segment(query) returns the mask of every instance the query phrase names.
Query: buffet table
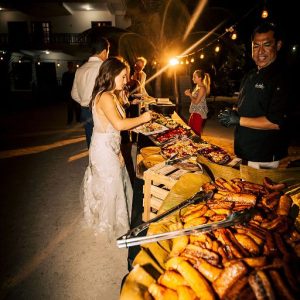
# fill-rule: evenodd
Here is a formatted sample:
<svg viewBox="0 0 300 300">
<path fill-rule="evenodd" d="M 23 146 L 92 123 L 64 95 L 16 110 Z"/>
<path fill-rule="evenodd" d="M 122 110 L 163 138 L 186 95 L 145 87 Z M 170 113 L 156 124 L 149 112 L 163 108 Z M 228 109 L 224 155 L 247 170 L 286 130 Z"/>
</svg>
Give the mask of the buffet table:
<svg viewBox="0 0 300 300">
<path fill-rule="evenodd" d="M 278 299 L 296 299 L 298 290 L 300 246 L 299 219 L 298 214 L 300 202 L 300 168 L 265 170 L 257 170 L 241 164 L 238 168 L 228 164 L 216 164 L 202 155 L 197 155 L 197 161 L 204 169 L 190 172 L 162 162 L 149 168 L 140 168 L 144 158 L 141 153 L 142 148 L 157 146 L 147 137 L 140 135 L 138 140 L 137 173 L 134 190 L 143 198 L 143 219 L 146 221 L 191 198 L 201 189 L 206 193 L 213 190 L 213 195 L 205 202 L 188 206 L 176 212 L 157 223 L 150 224 L 147 236 L 175 231 L 196 226 L 199 231 L 202 225 L 207 225 L 224 220 L 236 212 L 250 211 L 248 217 L 242 222 L 198 234 L 180 236 L 129 248 L 129 252 L 135 248 L 134 268 L 128 275 L 121 291 L 120 300 L 151 299 L 177 299 L 185 294 L 186 299 L 252 299 L 260 299 L 259 291 L 275 296 L 279 294 Z M 176 112 L 173 117 L 186 126 Z M 134 223 L 132 227 L 140 224 Z"/>
</svg>

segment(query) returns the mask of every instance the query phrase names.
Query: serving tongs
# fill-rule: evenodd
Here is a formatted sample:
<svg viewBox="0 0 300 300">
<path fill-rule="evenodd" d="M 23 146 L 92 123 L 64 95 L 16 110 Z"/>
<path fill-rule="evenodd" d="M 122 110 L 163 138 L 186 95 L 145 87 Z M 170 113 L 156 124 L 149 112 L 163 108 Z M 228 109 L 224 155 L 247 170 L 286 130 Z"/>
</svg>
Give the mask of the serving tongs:
<svg viewBox="0 0 300 300">
<path fill-rule="evenodd" d="M 124 235 L 118 238 L 117 241 L 118 248 L 128 247 L 130 246 L 126 244 L 133 238 L 139 238 L 138 235 L 147 229 L 150 225 L 151 224 L 159 221 L 167 217 L 173 213 L 188 206 L 193 204 L 197 204 L 201 202 L 205 202 L 213 197 L 213 192 L 211 191 L 207 193 L 203 191 L 199 191 L 194 195 L 190 198 L 182 202 L 166 211 L 146 222 L 145 222 L 130 230 Z"/>
<path fill-rule="evenodd" d="M 181 162 L 190 158 L 193 156 L 194 156 L 194 154 L 186 155 L 182 157 L 177 158 L 178 154 L 177 152 L 175 156 L 173 156 L 167 160 L 165 162 L 166 165 L 173 165 L 177 163 Z"/>
<path fill-rule="evenodd" d="M 285 189 L 282 191 L 287 195 L 292 196 L 299 193 L 300 191 L 300 183 L 297 183 L 289 186 Z"/>
<path fill-rule="evenodd" d="M 172 239 L 176 237 L 188 235 L 196 235 L 201 233 L 231 226 L 243 223 L 247 223 L 250 219 L 253 214 L 254 210 L 253 208 L 249 208 L 251 209 L 246 209 L 242 211 L 235 212 L 227 216 L 225 220 L 220 221 L 202 225 L 195 226 L 174 231 L 151 235 L 147 236 L 133 237 L 127 237 L 126 235 L 118 239 L 117 242 L 118 247 L 121 248 L 129 247 L 139 245 L 146 243 L 156 242 L 162 240 Z"/>
</svg>

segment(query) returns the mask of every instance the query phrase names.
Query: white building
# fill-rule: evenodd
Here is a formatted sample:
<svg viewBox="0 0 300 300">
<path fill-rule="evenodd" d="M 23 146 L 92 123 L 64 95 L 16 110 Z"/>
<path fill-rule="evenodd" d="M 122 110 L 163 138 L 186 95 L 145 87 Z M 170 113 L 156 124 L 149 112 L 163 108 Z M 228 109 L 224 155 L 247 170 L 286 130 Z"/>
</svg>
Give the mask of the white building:
<svg viewBox="0 0 300 300">
<path fill-rule="evenodd" d="M 87 1 L 69 0 L 62 2 L 48 0 L 32 1 L 11 0 L 9 1 L 0 1 L 0 64 L 6 63 L 9 76 L 2 74 L 6 77 L 11 90 L 29 90 L 40 87 L 43 91 L 43 85 L 47 84 L 47 88 L 60 85 L 60 80 L 63 72 L 67 70 L 67 62 L 72 61 L 79 66 L 83 61 L 87 59 L 90 53 L 85 40 L 83 40 L 81 33 L 94 27 L 108 27 L 126 29 L 130 24 L 130 20 L 125 17 L 126 6 L 125 5 L 125 0 L 96 0 Z M 1 72 L 5 72 L 5 68 L 1 68 Z"/>
</svg>

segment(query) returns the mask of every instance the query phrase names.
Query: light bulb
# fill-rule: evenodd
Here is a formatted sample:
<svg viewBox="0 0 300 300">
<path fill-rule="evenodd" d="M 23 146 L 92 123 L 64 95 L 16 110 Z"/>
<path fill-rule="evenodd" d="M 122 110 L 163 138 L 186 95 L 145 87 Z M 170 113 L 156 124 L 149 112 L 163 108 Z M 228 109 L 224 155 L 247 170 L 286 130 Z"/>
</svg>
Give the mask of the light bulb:
<svg viewBox="0 0 300 300">
<path fill-rule="evenodd" d="M 268 17 L 268 12 L 265 8 L 262 12 L 261 17 L 265 19 L 266 18 Z"/>
</svg>

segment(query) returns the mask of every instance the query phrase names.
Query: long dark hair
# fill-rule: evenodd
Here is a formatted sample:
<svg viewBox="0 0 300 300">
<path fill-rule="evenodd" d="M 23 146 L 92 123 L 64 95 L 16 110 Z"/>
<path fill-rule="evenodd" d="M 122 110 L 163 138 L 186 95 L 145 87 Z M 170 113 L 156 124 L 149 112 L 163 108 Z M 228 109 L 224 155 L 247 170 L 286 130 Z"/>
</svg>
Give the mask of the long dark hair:
<svg viewBox="0 0 300 300">
<path fill-rule="evenodd" d="M 119 58 L 115 57 L 111 57 L 109 58 L 103 62 L 99 70 L 99 73 L 95 81 L 95 85 L 92 94 L 91 100 L 89 105 L 91 109 L 92 108 L 93 103 L 97 94 L 99 93 L 101 94 L 104 92 L 108 91 L 112 91 L 115 87 L 115 78 L 120 74 L 123 69 L 126 69 L 127 65 L 125 61 Z"/>
</svg>

